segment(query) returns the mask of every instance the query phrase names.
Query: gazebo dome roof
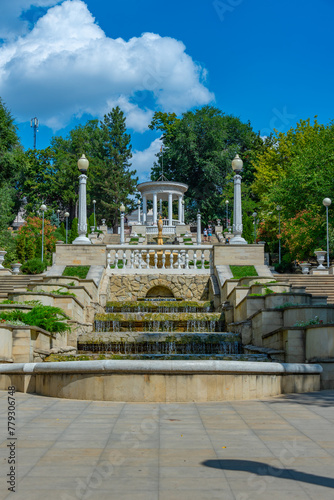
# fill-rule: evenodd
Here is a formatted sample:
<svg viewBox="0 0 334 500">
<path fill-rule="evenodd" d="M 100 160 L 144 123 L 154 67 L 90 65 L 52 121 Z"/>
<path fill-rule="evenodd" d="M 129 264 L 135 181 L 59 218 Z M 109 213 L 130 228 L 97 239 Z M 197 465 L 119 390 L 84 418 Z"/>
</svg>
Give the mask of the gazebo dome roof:
<svg viewBox="0 0 334 500">
<path fill-rule="evenodd" d="M 143 197 L 145 195 L 147 199 L 152 199 L 155 192 L 158 196 L 158 198 L 164 200 L 164 201 L 168 200 L 168 195 L 171 194 L 175 197 L 183 196 L 188 189 L 188 185 L 181 183 L 169 181 L 151 181 L 142 183 L 136 186 L 138 190 Z"/>
</svg>

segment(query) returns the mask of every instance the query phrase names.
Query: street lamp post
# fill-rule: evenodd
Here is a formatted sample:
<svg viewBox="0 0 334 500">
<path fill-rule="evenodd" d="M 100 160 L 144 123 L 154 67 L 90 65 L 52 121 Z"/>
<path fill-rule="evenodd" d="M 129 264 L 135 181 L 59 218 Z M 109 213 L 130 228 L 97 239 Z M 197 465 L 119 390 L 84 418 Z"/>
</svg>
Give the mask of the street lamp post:
<svg viewBox="0 0 334 500">
<path fill-rule="evenodd" d="M 226 209 L 226 229 L 227 229 L 229 224 L 228 223 L 228 212 L 229 200 L 227 200 L 225 201 Z"/>
<path fill-rule="evenodd" d="M 77 164 L 78 168 L 81 173 L 79 177 L 79 208 L 78 227 L 78 231 L 79 235 L 73 242 L 73 244 L 92 244 L 88 237 L 86 237 L 87 229 L 87 213 L 86 190 L 87 176 L 86 174 L 89 166 L 89 162 L 83 153 Z"/>
<path fill-rule="evenodd" d="M 327 198 L 324 198 L 323 203 L 323 204 L 326 208 L 326 218 L 327 236 L 327 268 L 329 268 L 329 242 L 328 219 L 328 209 L 331 204 L 331 199 Z"/>
<path fill-rule="evenodd" d="M 140 211 L 141 201 L 139 198 L 137 202 L 138 208 L 138 222 L 140 225 L 141 221 L 141 215 Z"/>
<path fill-rule="evenodd" d="M 66 245 L 68 242 L 68 218 L 70 214 L 68 213 L 70 212 L 65 212 L 64 217 L 65 215 L 66 227 Z"/>
<path fill-rule="evenodd" d="M 241 181 L 242 179 L 240 173 L 243 167 L 243 162 L 237 153 L 232 162 L 232 168 L 235 173 L 234 178 L 234 198 L 233 221 L 233 233 L 234 237 L 231 241 L 231 244 L 247 244 L 246 240 L 242 236 L 243 229 L 242 218 L 242 213 L 241 190 Z"/>
<path fill-rule="evenodd" d="M 42 210 L 42 248 L 41 259 L 43 263 L 44 249 L 44 212 L 45 212 L 47 208 L 45 204 L 42 204 L 40 207 L 41 212 Z"/>
<path fill-rule="evenodd" d="M 96 201 L 94 198 L 92 202 L 93 203 L 94 215 L 94 232 L 96 229 L 96 213 L 95 211 Z"/>
<path fill-rule="evenodd" d="M 279 265 L 281 262 L 281 240 L 280 236 L 281 232 L 280 223 L 280 216 L 281 206 L 277 206 L 276 208 L 278 212 L 279 222 Z"/>
<path fill-rule="evenodd" d="M 256 222 L 257 212 L 253 212 L 252 216 L 254 219 L 254 244 L 256 244 L 256 233 L 257 235 L 256 226 Z"/>
<path fill-rule="evenodd" d="M 125 207 L 123 203 L 122 203 L 120 207 L 121 216 L 121 220 L 120 237 L 120 243 L 122 246 L 125 242 L 124 231 L 124 217 Z"/>
<path fill-rule="evenodd" d="M 58 222 L 58 228 L 60 225 L 60 217 L 59 213 L 60 215 L 60 211 L 58 208 L 57 212 Z"/>
<path fill-rule="evenodd" d="M 200 245 L 201 243 L 201 215 L 199 211 L 198 210 L 197 217 L 197 245 Z"/>
</svg>

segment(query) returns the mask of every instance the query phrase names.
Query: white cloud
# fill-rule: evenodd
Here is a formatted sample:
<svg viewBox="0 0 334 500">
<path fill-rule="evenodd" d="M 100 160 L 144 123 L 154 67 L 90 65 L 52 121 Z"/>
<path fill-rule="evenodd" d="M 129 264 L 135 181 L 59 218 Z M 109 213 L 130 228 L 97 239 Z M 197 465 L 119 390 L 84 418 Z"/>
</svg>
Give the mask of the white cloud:
<svg viewBox="0 0 334 500">
<path fill-rule="evenodd" d="M 145 131 L 155 109 L 180 113 L 193 106 L 207 104 L 215 98 L 204 85 L 206 71 L 194 62 L 186 52 L 183 43 L 170 37 L 162 37 L 157 34 L 146 33 L 128 40 L 108 38 L 96 23 L 85 3 L 80 0 L 66 0 L 61 4 L 50 8 L 44 16 L 39 18 L 32 30 L 14 40 L 5 42 L 0 49 L 0 95 L 18 121 L 27 121 L 33 116 L 38 116 L 40 122 L 49 125 L 55 130 L 67 125 L 73 116 L 80 116 L 85 113 L 100 117 L 117 103 L 127 114 L 127 125 L 137 131 Z M 15 13 L 31 5 L 54 5 L 57 1 L 47 0 L 15 0 Z"/>
<path fill-rule="evenodd" d="M 131 160 L 132 165 L 131 169 L 136 169 L 139 178 L 139 182 L 144 182 L 150 180 L 151 169 L 154 163 L 157 159 L 155 155 L 159 152 L 162 145 L 162 142 L 160 138 L 153 141 L 148 148 L 143 151 L 134 151 L 133 156 Z"/>
<path fill-rule="evenodd" d="M 28 23 L 20 18 L 21 13 L 28 10 L 32 7 L 48 7 L 53 6 L 60 2 L 60 0 L 1 0 L 0 34 L 0 39 L 12 39 L 19 35 L 27 32 L 28 28 Z"/>
</svg>

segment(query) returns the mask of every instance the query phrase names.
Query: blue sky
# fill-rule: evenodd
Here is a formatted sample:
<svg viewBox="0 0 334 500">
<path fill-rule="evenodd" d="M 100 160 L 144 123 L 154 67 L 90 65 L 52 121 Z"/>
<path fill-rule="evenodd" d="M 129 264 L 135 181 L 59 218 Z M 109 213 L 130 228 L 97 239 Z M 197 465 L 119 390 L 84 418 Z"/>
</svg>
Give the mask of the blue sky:
<svg viewBox="0 0 334 500">
<path fill-rule="evenodd" d="M 133 165 L 139 170 L 140 180 L 146 180 L 156 153 L 160 147 L 158 135 L 146 128 L 155 110 L 182 112 L 197 106 L 212 104 L 251 123 L 255 130 L 266 136 L 275 128 L 285 132 L 299 120 L 318 115 L 319 122 L 328 123 L 333 117 L 333 84 L 334 78 L 332 26 L 334 17 L 334 2 L 330 0 L 196 0 L 142 1 L 78 0 L 0 0 L 0 95 L 16 119 L 24 148 L 32 147 L 33 141 L 30 118 L 38 116 L 40 123 L 36 147 L 46 148 L 52 135 L 66 135 L 72 127 L 91 118 L 100 118 L 117 103 L 126 113 L 134 151 Z"/>
</svg>

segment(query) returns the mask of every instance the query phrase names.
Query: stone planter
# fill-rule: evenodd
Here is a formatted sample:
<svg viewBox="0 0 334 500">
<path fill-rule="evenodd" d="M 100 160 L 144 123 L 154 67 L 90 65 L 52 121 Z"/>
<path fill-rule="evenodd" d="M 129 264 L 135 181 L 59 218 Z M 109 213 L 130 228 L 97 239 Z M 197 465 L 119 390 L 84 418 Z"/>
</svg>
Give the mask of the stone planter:
<svg viewBox="0 0 334 500">
<path fill-rule="evenodd" d="M 19 274 L 20 268 L 22 264 L 20 263 L 14 263 L 12 264 L 11 265 L 12 269 L 12 273 L 15 275 Z"/>
<path fill-rule="evenodd" d="M 307 262 L 303 262 L 299 264 L 302 270 L 303 275 L 304 274 L 308 274 L 309 272 L 310 264 Z"/>
<path fill-rule="evenodd" d="M 4 269 L 4 268 L 2 264 L 4 260 L 5 256 L 7 252 L 4 250 L 0 250 L 0 269 Z"/>
<path fill-rule="evenodd" d="M 325 267 L 323 265 L 324 260 L 327 253 L 326 251 L 316 251 L 314 252 L 317 258 L 318 264 L 319 264 L 317 268 L 319 270 L 325 270 Z"/>
</svg>

